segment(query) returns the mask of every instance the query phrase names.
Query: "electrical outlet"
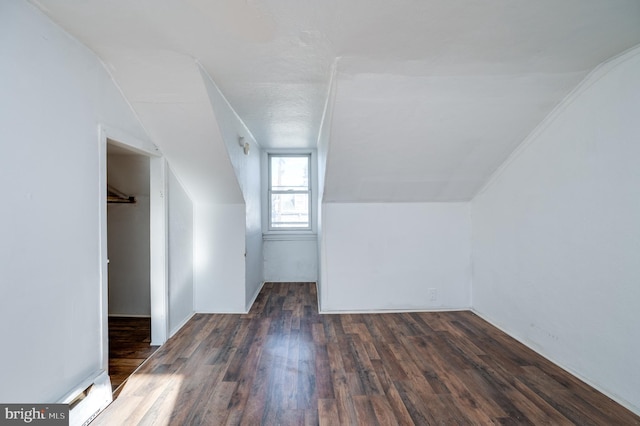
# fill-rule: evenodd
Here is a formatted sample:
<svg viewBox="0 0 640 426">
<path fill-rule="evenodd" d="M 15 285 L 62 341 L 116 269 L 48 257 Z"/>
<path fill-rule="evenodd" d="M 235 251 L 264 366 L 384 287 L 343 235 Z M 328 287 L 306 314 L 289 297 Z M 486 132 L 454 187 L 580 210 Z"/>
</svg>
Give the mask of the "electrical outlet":
<svg viewBox="0 0 640 426">
<path fill-rule="evenodd" d="M 433 288 L 429 288 L 427 291 L 427 293 L 429 301 L 437 301 L 438 296 L 437 289 Z"/>
</svg>

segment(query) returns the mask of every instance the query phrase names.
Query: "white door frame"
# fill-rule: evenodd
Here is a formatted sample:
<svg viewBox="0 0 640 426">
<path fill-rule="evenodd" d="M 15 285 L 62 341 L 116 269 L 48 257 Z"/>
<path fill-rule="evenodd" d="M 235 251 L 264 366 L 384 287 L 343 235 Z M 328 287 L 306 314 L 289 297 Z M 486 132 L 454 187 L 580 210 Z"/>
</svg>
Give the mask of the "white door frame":
<svg viewBox="0 0 640 426">
<path fill-rule="evenodd" d="M 108 280 L 107 237 L 107 205 L 106 200 L 107 192 L 107 138 L 115 144 L 149 157 L 150 163 L 150 284 L 151 318 L 151 345 L 162 345 L 168 338 L 168 218 L 166 161 L 157 148 L 152 144 L 138 139 L 124 132 L 101 123 L 99 127 L 99 212 L 100 230 L 99 239 L 101 294 L 101 339 L 102 367 L 108 372 Z"/>
</svg>

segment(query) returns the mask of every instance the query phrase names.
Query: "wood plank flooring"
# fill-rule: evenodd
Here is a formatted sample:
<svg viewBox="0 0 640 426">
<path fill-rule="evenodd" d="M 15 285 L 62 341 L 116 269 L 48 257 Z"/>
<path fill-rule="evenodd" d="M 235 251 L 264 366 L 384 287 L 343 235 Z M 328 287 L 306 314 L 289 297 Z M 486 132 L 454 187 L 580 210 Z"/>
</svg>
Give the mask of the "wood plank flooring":
<svg viewBox="0 0 640 426">
<path fill-rule="evenodd" d="M 128 380 L 119 396 L 92 424 L 97 425 L 261 425 L 462 425 L 513 424 L 638 425 L 640 418 L 533 352 L 469 312 L 330 315 L 318 315 L 315 283 L 276 284 L 266 283 L 249 315 L 196 315 Z"/>
<path fill-rule="evenodd" d="M 150 339 L 151 333 L 150 322 L 150 318 L 122 317 L 110 317 L 108 325 L 109 327 L 109 373 L 111 380 L 113 390 L 116 391 L 121 384 L 148 358 L 158 349 L 158 346 L 150 346 Z"/>
</svg>

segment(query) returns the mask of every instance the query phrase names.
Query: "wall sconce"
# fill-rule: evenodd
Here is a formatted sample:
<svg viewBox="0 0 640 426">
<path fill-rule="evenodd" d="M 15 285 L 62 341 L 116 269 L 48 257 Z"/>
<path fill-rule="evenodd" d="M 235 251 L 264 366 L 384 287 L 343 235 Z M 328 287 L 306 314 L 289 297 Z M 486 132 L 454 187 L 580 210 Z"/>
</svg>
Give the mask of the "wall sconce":
<svg viewBox="0 0 640 426">
<path fill-rule="evenodd" d="M 239 136 L 238 140 L 239 142 L 239 144 L 243 149 L 245 155 L 248 155 L 250 150 L 250 145 L 249 143 L 244 141 L 244 137 L 243 136 Z"/>
</svg>

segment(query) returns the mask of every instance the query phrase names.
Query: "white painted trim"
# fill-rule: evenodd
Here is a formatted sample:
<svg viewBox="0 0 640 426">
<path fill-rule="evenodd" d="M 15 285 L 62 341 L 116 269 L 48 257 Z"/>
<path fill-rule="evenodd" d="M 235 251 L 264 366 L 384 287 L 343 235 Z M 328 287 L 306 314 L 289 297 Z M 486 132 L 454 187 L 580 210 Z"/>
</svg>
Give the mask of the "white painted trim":
<svg viewBox="0 0 640 426">
<path fill-rule="evenodd" d="M 150 276 L 151 286 L 150 290 L 151 308 L 151 345 L 160 346 L 167 340 L 169 327 L 168 308 L 168 210 L 167 185 L 167 166 L 165 158 L 150 158 L 150 207 L 151 211 L 150 230 Z"/>
<path fill-rule="evenodd" d="M 285 233 L 281 231 L 282 232 L 272 232 L 267 234 L 263 234 L 263 240 L 286 241 L 313 241 L 317 240 L 317 234 L 310 232 L 300 232 L 290 231 Z"/>
<path fill-rule="evenodd" d="M 473 308 L 470 311 L 494 327 L 498 329 L 536 353 L 585 383 L 634 413 L 640 416 L 640 407 L 638 407 L 616 394 L 604 388 L 598 384 L 585 377 L 570 367 L 567 366 L 551 357 L 546 355 L 537 348 L 530 342 L 508 331 L 508 330 L 492 320 L 487 316 Z"/>
<path fill-rule="evenodd" d="M 98 126 L 98 159 L 99 163 L 98 172 L 98 203 L 99 209 L 98 213 L 99 251 L 100 301 L 100 319 L 101 323 L 100 332 L 100 368 L 105 371 L 108 371 L 109 364 L 108 324 L 108 256 L 107 233 L 107 134 L 105 130 L 102 126 Z"/>
<path fill-rule="evenodd" d="M 448 308 L 437 308 L 433 309 L 429 308 L 421 309 L 389 309 L 367 310 L 325 310 L 318 312 L 321 314 L 377 314 L 400 313 L 421 313 L 444 312 L 462 312 L 471 311 L 471 308 Z"/>
<path fill-rule="evenodd" d="M 267 164 L 266 162 L 267 202 L 266 209 L 262 209 L 267 215 L 267 226 L 262 235 L 267 235 L 271 233 L 302 232 L 314 233 L 316 228 L 315 221 L 316 216 L 314 206 L 317 205 L 314 201 L 315 194 L 314 175 L 313 171 L 317 166 L 317 160 L 311 151 L 297 153 L 293 152 L 279 153 L 268 151 L 266 152 Z M 271 215 L 272 209 L 272 200 L 271 196 L 275 194 L 285 194 L 289 191 L 273 190 L 272 175 L 271 170 L 272 164 L 271 157 L 290 157 L 301 158 L 306 157 L 307 161 L 307 167 L 310 179 L 307 184 L 307 188 L 305 191 L 299 190 L 294 190 L 290 193 L 297 194 L 306 194 L 308 198 L 307 202 L 308 212 L 308 227 L 272 227 L 272 219 Z"/>
<path fill-rule="evenodd" d="M 166 341 L 168 332 L 168 266 L 167 257 L 168 222 L 166 188 L 167 183 L 166 172 L 166 161 L 161 155 L 160 151 L 152 144 L 140 140 L 123 131 L 107 125 L 99 124 L 98 128 L 99 138 L 99 176 L 98 180 L 99 188 L 99 243 L 101 294 L 101 316 L 102 320 L 101 335 L 101 367 L 108 372 L 108 287 L 106 199 L 107 175 L 106 169 L 107 157 L 107 139 L 112 143 L 149 157 L 150 165 L 150 288 L 151 298 L 151 321 L 152 345 L 161 345 Z"/>
<path fill-rule="evenodd" d="M 317 305 L 317 309 L 319 313 L 324 313 L 322 308 L 324 301 L 322 291 L 322 277 L 323 279 L 322 271 L 327 269 L 321 269 L 322 265 L 321 264 L 323 258 L 320 253 L 324 246 L 320 240 L 318 240 L 318 275 L 316 283 Z"/>
<path fill-rule="evenodd" d="M 251 301 L 245 308 L 245 313 L 249 313 L 249 312 L 251 309 L 262 289 L 265 283 L 265 281 L 262 282 L 262 283 L 254 294 Z"/>
<path fill-rule="evenodd" d="M 318 197 L 316 196 L 318 189 L 318 175 L 317 150 L 313 148 L 277 149 L 263 149 L 261 153 L 261 204 L 263 241 L 266 236 L 291 234 L 289 235 L 312 234 L 316 235 L 318 227 L 317 221 L 318 205 Z M 311 204 L 310 219 L 311 225 L 310 229 L 302 229 L 270 230 L 269 220 L 269 156 L 269 155 L 310 155 L 311 188 L 310 192 Z"/>
<path fill-rule="evenodd" d="M 196 314 L 196 312 L 193 312 L 188 316 L 180 323 L 170 331 L 169 338 L 173 337 L 176 333 L 190 321 Z"/>
<path fill-rule="evenodd" d="M 108 314 L 108 317 L 111 318 L 151 318 L 151 315 L 147 315 L 141 314 L 140 315 L 136 314 Z"/>
<path fill-rule="evenodd" d="M 316 230 L 318 234 L 316 239 L 317 243 L 317 263 L 318 267 L 316 287 L 318 310 L 321 313 L 321 307 L 324 302 L 324 298 L 322 288 L 326 280 L 326 265 L 324 261 L 327 258 L 323 255 L 325 244 L 325 234 L 321 216 L 324 204 L 324 193 L 326 185 L 326 179 L 329 154 L 331 146 L 331 141 L 333 113 L 335 102 L 337 68 L 340 57 L 336 57 L 332 63 L 327 92 L 326 99 L 316 141 L 317 151 L 316 161 L 317 197 L 316 196 L 317 207 L 316 211 L 317 217 L 317 226 Z M 320 154 L 322 150 L 321 142 L 323 139 L 323 130 L 327 132 L 326 139 L 326 152 L 324 152 L 324 162 L 321 167 L 321 158 Z M 320 175 L 320 170 L 324 170 L 324 175 Z M 324 122 L 328 123 L 326 129 Z"/>
<path fill-rule="evenodd" d="M 474 303 L 474 286 L 475 266 L 476 262 L 475 261 L 474 246 L 476 227 L 474 226 L 474 222 L 472 201 L 468 201 L 468 211 L 470 228 L 469 237 L 470 246 L 469 255 L 469 273 L 468 277 L 469 287 L 469 299 L 470 309 L 473 309 Z"/>
<path fill-rule="evenodd" d="M 226 309 L 204 310 L 199 310 L 195 312 L 199 314 L 216 315 L 229 315 L 246 314 L 247 312 L 244 307 L 243 309 L 238 309 L 234 310 L 230 309 Z"/>
<path fill-rule="evenodd" d="M 534 141 L 555 122 L 566 109 L 587 90 L 610 72 L 616 68 L 622 63 L 640 54 L 640 46 L 639 44 L 603 62 L 596 67 L 553 109 L 534 129 L 523 141 L 495 171 L 487 180 L 485 184 L 471 197 L 471 202 L 476 197 L 484 192 L 496 182 L 499 178 L 519 156 L 523 154 L 529 146 Z"/>
</svg>

